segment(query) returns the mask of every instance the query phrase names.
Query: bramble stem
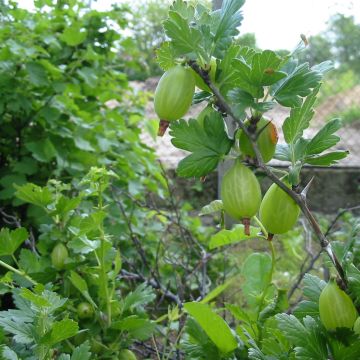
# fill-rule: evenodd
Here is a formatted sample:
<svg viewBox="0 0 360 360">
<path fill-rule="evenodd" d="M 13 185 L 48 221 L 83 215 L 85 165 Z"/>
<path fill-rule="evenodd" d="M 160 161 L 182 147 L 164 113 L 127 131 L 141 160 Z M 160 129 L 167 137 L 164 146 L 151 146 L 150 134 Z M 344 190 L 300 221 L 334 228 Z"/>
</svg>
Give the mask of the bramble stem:
<svg viewBox="0 0 360 360">
<path fill-rule="evenodd" d="M 319 225 L 313 214 L 309 209 L 306 202 L 306 197 L 299 194 L 285 184 L 274 174 L 264 162 L 256 142 L 256 134 L 252 134 L 245 125 L 233 112 L 231 108 L 219 90 L 210 80 L 209 74 L 198 66 L 198 64 L 194 61 L 189 61 L 189 64 L 200 76 L 212 91 L 217 100 L 217 104 L 220 110 L 228 115 L 234 122 L 238 124 L 241 129 L 249 139 L 252 145 L 255 154 L 257 165 L 256 163 L 257 168 L 261 169 L 266 175 L 269 178 L 291 197 L 297 204 L 300 208 L 302 212 L 309 222 L 320 243 L 323 250 L 327 253 L 344 285 L 345 288 L 347 284 L 345 272 L 343 268 L 332 249 L 331 244 L 321 230 Z"/>
</svg>

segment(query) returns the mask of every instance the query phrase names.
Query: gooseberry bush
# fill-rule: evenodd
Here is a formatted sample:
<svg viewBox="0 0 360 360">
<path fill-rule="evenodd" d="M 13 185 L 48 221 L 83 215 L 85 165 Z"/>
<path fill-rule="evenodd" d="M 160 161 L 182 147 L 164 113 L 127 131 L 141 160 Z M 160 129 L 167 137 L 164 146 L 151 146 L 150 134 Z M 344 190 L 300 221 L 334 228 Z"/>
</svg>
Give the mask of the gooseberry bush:
<svg viewBox="0 0 360 360">
<path fill-rule="evenodd" d="M 303 132 L 310 126 L 316 99 L 324 74 L 333 67 L 330 61 L 311 67 L 295 60 L 303 42 L 291 53 L 283 57 L 270 50 L 258 51 L 239 45 L 236 38 L 241 24 L 243 0 L 225 0 L 220 10 L 211 11 L 206 7 L 177 0 L 171 6 L 163 28 L 167 39 L 157 51 L 157 61 L 165 72 L 154 95 L 154 106 L 159 118 L 159 136 L 169 131 L 173 145 L 191 153 L 179 163 L 177 174 L 181 177 L 206 180 L 219 165 L 227 164 L 220 191 L 220 198 L 201 208 L 200 215 L 215 218 L 219 223 L 217 228 L 204 227 L 188 203 L 180 204 L 170 179 L 140 137 L 144 102 L 140 93 L 133 93 L 123 72 L 127 65 L 114 48 L 124 55 L 129 39 L 124 39 L 113 28 L 126 28 L 125 8 L 103 13 L 88 10 L 82 1 L 58 2 L 38 0 L 35 13 L 3 5 L 1 40 L 1 119 L 5 135 L 1 140 L 1 212 L 0 251 L 2 310 L 0 314 L 1 357 L 5 359 L 58 359 L 62 360 L 111 359 L 233 359 L 359 359 L 360 351 L 358 309 L 360 305 L 360 259 L 359 222 L 351 211 L 341 211 L 332 222 L 316 218 L 307 206 L 306 197 L 310 185 L 301 182 L 301 170 L 304 165 L 329 166 L 347 156 L 347 151 L 331 150 L 340 140 L 334 133 L 342 126 L 339 119 L 331 120 L 310 139 Z M 295 225 L 301 213 L 307 222 L 306 233 L 318 240 L 318 253 L 301 251 L 303 233 Z M 290 112 L 279 129 L 266 113 L 276 106 L 284 106 Z M 183 120 L 191 104 L 204 103 L 204 109 L 196 119 Z M 309 274 L 323 253 L 323 266 L 331 275 L 322 280 L 320 271 Z M 273 158 L 289 166 L 286 172 L 268 164 Z M 273 183 L 264 195 L 259 184 L 267 176 Z M 230 251 L 239 245 L 250 244 L 244 255 Z M 343 230 L 333 231 L 341 219 L 345 219 Z M 283 274 L 286 269 L 296 274 L 289 279 Z M 109 107 L 106 101 L 116 99 L 116 107 Z M 229 216 L 235 224 L 229 229 Z M 281 257 L 276 253 L 283 246 Z"/>
<path fill-rule="evenodd" d="M 250 308 L 246 311 L 231 304 L 225 304 L 225 308 L 240 323 L 234 333 L 218 313 L 223 310 L 203 304 L 205 301 L 185 303 L 184 308 L 190 317 L 188 334 L 183 344 L 190 358 L 311 359 L 356 359 L 360 354 L 360 341 L 353 329 L 358 313 L 354 304 L 359 305 L 359 270 L 351 259 L 344 257 L 344 248 L 340 258 L 307 205 L 306 197 L 311 183 L 301 184 L 301 171 L 304 165 L 331 166 L 347 156 L 347 151 L 331 149 L 341 140 L 335 134 L 342 126 L 339 118 L 327 122 L 313 137 L 306 137 L 303 132 L 310 127 L 316 100 L 324 74 L 332 69 L 332 63 L 328 61 L 311 67 L 296 60 L 296 55 L 308 42 L 302 34 L 302 41 L 292 53 L 282 56 L 271 50 L 257 51 L 234 42 L 242 19 L 240 10 L 244 0 L 224 0 L 220 10 L 210 11 L 200 5 L 194 7 L 181 0 L 176 0 L 170 8 L 168 18 L 164 23 L 164 30 L 169 39 L 157 51 L 158 61 L 165 72 L 155 92 L 155 110 L 160 118 L 159 135 L 169 126 L 172 145 L 191 153 L 177 165 L 178 176 L 204 178 L 226 160 L 229 168 L 222 177 L 220 198 L 202 209 L 203 213 L 221 212 L 221 219 L 228 214 L 237 224 L 230 230 L 226 229 L 224 220 L 219 224 L 222 228 L 210 241 L 209 248 L 218 248 L 246 240 L 268 242 L 270 253 L 254 253 L 244 262 L 246 282 L 242 289 Z M 273 278 L 276 256 L 273 243 L 277 241 L 277 234 L 283 234 L 291 230 L 297 222 L 300 212 L 304 215 L 332 265 L 332 275 L 337 277 L 338 285 L 332 280 L 328 284 L 313 275 L 305 275 L 304 295 L 308 300 L 301 301 L 289 315 L 286 292 L 275 285 Z M 285 143 L 278 143 L 278 128 L 265 114 L 277 105 L 290 109 L 281 126 L 281 134 Z M 189 109 L 188 94 L 193 94 L 193 103 L 203 102 L 208 104 L 197 119 L 181 120 L 185 109 Z M 265 174 L 273 183 L 262 198 L 259 180 Z M 287 171 L 279 171 L 266 164 L 273 158 L 289 165 Z M 194 82 L 201 91 L 195 93 Z M 203 331 L 201 337 L 195 327 Z"/>
</svg>

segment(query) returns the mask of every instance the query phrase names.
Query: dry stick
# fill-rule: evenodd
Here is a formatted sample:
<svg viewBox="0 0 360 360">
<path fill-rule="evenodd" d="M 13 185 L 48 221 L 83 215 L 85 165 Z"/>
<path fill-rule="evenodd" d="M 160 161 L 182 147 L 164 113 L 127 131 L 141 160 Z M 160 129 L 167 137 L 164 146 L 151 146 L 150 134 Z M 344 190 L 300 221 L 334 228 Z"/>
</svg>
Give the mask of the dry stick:
<svg viewBox="0 0 360 360">
<path fill-rule="evenodd" d="M 256 157 L 257 167 L 264 171 L 267 177 L 268 177 L 294 200 L 298 205 L 309 222 L 320 242 L 321 247 L 328 255 L 335 267 L 345 287 L 346 287 L 347 282 L 344 270 L 333 251 L 330 243 L 322 232 L 319 225 L 307 205 L 306 201 L 306 197 L 287 187 L 264 163 L 256 142 L 256 134 L 251 134 L 241 119 L 238 119 L 235 115 L 225 99 L 220 92 L 218 88 L 214 86 L 209 77 L 208 72 L 200 68 L 195 61 L 189 61 L 189 64 L 200 76 L 209 87 L 217 99 L 217 104 L 222 112 L 226 113 L 232 120 L 238 124 L 241 129 L 249 139 L 252 145 Z"/>
<path fill-rule="evenodd" d="M 137 275 L 137 279 L 141 279 L 142 281 L 146 281 L 155 289 L 159 290 L 168 298 L 176 302 L 180 308 L 182 304 L 180 300 L 175 294 L 173 294 L 169 291 L 161 284 L 160 280 L 148 262 L 146 256 L 145 252 L 142 246 L 140 241 L 136 235 L 133 231 L 131 221 L 127 216 L 124 208 L 120 200 L 116 196 L 114 188 L 112 188 L 112 192 L 114 200 L 123 216 L 127 226 L 130 236 L 131 240 L 132 240 L 139 255 L 143 263 L 149 270 L 152 278 L 148 279 L 143 276 L 139 274 L 133 274 L 132 278 L 136 279 L 136 275 Z"/>
</svg>

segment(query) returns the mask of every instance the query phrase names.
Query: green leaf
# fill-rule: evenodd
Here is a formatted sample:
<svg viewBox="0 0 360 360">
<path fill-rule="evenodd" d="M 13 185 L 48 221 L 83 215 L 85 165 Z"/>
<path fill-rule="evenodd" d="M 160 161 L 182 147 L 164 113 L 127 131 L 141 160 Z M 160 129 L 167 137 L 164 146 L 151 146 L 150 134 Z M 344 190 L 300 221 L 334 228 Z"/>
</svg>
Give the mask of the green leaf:
<svg viewBox="0 0 360 360">
<path fill-rule="evenodd" d="M 94 308 L 98 308 L 96 304 L 93 300 L 88 290 L 88 286 L 85 280 L 79 275 L 76 272 L 72 271 L 70 273 L 69 279 L 73 285 L 84 297 Z"/>
<path fill-rule="evenodd" d="M 359 337 L 354 337 L 354 338 L 350 340 L 349 338 L 347 339 L 349 345 L 347 346 L 341 342 L 333 339 L 332 338 L 330 342 L 331 344 L 331 351 L 333 355 L 333 358 L 337 360 L 350 360 L 359 359 L 360 357 L 360 342 L 358 338 Z"/>
<path fill-rule="evenodd" d="M 274 300 L 270 303 L 260 312 L 258 320 L 262 324 L 269 318 L 288 309 L 289 305 L 287 297 L 287 290 L 279 289 L 277 289 L 277 294 Z"/>
<path fill-rule="evenodd" d="M 231 278 L 224 283 L 219 285 L 204 297 L 200 302 L 200 303 L 204 304 L 208 303 L 217 297 L 222 293 L 233 283 L 235 279 L 233 278 Z"/>
<path fill-rule="evenodd" d="M 336 151 L 332 152 L 329 152 L 325 154 L 319 155 L 315 155 L 309 156 L 305 158 L 305 162 L 311 165 L 320 166 L 330 166 L 336 164 L 338 161 L 347 157 L 349 153 L 349 151 Z"/>
<path fill-rule="evenodd" d="M 25 202 L 36 205 L 42 207 L 46 207 L 53 202 L 51 191 L 46 187 L 40 187 L 32 183 L 28 183 L 22 186 L 15 186 L 17 190 L 15 194 L 17 198 Z"/>
<path fill-rule="evenodd" d="M 20 344 L 30 344 L 34 342 L 34 331 L 35 333 L 34 325 L 20 321 L 13 320 L 13 316 L 11 312 L 7 311 L 2 311 L 0 314 L 0 326 L 7 332 L 13 335 L 13 340 Z"/>
<path fill-rule="evenodd" d="M 121 320 L 114 323 L 111 327 L 114 329 L 129 332 L 130 336 L 136 339 L 144 341 L 151 337 L 154 331 L 156 326 L 155 322 L 153 322 L 147 319 L 137 317 L 137 316 L 133 315 Z"/>
<path fill-rule="evenodd" d="M 319 307 L 318 303 L 312 301 L 304 300 L 299 303 L 293 311 L 293 313 L 297 318 L 301 320 L 306 316 L 308 315 L 312 317 L 318 317 L 319 315 Z"/>
<path fill-rule="evenodd" d="M 193 176 L 198 177 L 205 176 L 215 168 L 220 160 L 230 151 L 233 141 L 229 139 L 225 130 L 224 122 L 220 114 L 214 112 L 205 117 L 203 128 L 196 119 L 190 119 L 188 123 L 184 120 L 172 122 L 170 126 L 170 133 L 173 145 L 179 148 L 193 153 L 180 162 L 177 170 L 180 176 L 189 177 Z"/>
<path fill-rule="evenodd" d="M 286 118 L 284 122 L 282 127 L 284 135 L 285 141 L 289 144 L 294 143 L 303 135 L 303 131 L 309 127 L 310 121 L 314 115 L 314 111 L 313 107 L 316 100 L 316 96 L 318 92 L 320 87 L 318 85 L 307 98 L 304 102 L 301 107 L 295 107 L 291 109 L 290 116 Z"/>
<path fill-rule="evenodd" d="M 273 102 L 257 102 L 252 95 L 238 88 L 229 91 L 228 96 L 229 100 L 233 103 L 233 110 L 239 118 L 244 119 L 247 117 L 245 111 L 248 107 L 258 111 L 263 113 L 269 111 L 274 107 L 275 103 Z"/>
<path fill-rule="evenodd" d="M 303 289 L 303 293 L 305 297 L 314 302 L 318 303 L 319 298 L 322 291 L 325 287 L 327 283 L 316 276 L 309 274 L 305 274 L 303 282 L 304 284 Z"/>
<path fill-rule="evenodd" d="M 171 42 L 163 42 L 161 46 L 156 51 L 156 58 L 159 65 L 164 71 L 166 71 L 176 65 L 176 58 L 174 50 L 171 44 Z"/>
<path fill-rule="evenodd" d="M 189 22 L 193 21 L 194 19 L 195 11 L 194 7 L 187 2 L 183 0 L 175 0 L 170 7 L 170 10 L 178 13 L 185 19 Z"/>
<path fill-rule="evenodd" d="M 283 60 L 274 52 L 270 50 L 264 50 L 264 51 L 253 54 L 252 61 L 251 79 L 253 83 L 262 86 L 268 86 L 274 84 L 288 75 L 285 72 L 277 71 Z"/>
<path fill-rule="evenodd" d="M 70 26 L 66 27 L 63 33 L 61 34 L 60 39 L 70 46 L 76 46 L 82 43 L 83 43 L 87 36 L 87 33 L 85 29 L 82 29 L 82 27 L 80 23 L 75 23 Z"/>
<path fill-rule="evenodd" d="M 74 349 L 73 354 L 72 352 L 71 360 L 90 360 L 92 353 L 91 355 L 90 349 L 90 345 L 88 341 L 85 341 L 84 343 Z"/>
<path fill-rule="evenodd" d="M 38 86 L 46 86 L 48 83 L 47 77 L 47 73 L 44 67 L 40 63 L 36 62 L 30 62 L 25 65 L 26 70 L 28 73 L 30 81 L 33 85 Z"/>
<path fill-rule="evenodd" d="M 291 152 L 290 148 L 288 144 L 277 144 L 275 153 L 274 158 L 278 160 L 285 161 L 290 161 L 290 163 L 292 159 Z"/>
<path fill-rule="evenodd" d="M 77 197 L 69 198 L 63 195 L 60 195 L 56 203 L 55 209 L 51 214 L 52 216 L 59 215 L 63 218 L 63 217 L 67 216 L 70 212 L 76 209 L 79 205 L 81 201 L 81 197 Z"/>
<path fill-rule="evenodd" d="M 234 80 L 239 87 L 249 93 L 256 98 L 261 98 L 264 94 L 263 86 L 268 86 L 277 82 L 287 76 L 286 72 L 277 71 L 283 60 L 274 52 L 266 49 L 265 51 L 259 52 L 252 55 L 250 64 L 240 59 L 235 59 L 233 62 L 236 72 L 235 73 Z"/>
<path fill-rule="evenodd" d="M 154 300 L 156 296 L 151 288 L 146 285 L 146 283 L 142 283 L 144 284 L 139 285 L 134 291 L 129 293 L 125 298 L 123 301 L 122 310 L 124 312 L 128 310 L 132 311 L 133 309 L 137 308 L 141 308 L 149 303 Z"/>
<path fill-rule="evenodd" d="M 288 107 L 300 107 L 302 103 L 301 97 L 308 96 L 311 92 L 312 89 L 316 88 L 319 84 L 322 78 L 322 74 L 318 71 L 310 70 L 307 62 L 296 67 L 280 84 L 275 84 L 277 85 L 273 94 L 274 98 L 282 105 Z"/>
<path fill-rule="evenodd" d="M 25 143 L 25 147 L 31 152 L 33 157 L 40 162 L 45 162 L 47 163 L 51 161 L 57 154 L 57 152 L 54 146 L 51 141 L 47 138 L 39 141 Z"/>
<path fill-rule="evenodd" d="M 41 295 L 36 294 L 30 290 L 26 288 L 22 288 L 20 294 L 24 299 L 28 300 L 39 308 L 46 307 L 50 307 L 51 305 L 47 299 L 46 299 Z"/>
<path fill-rule="evenodd" d="M 11 231 L 7 228 L 2 228 L 0 232 L 0 256 L 11 255 L 13 255 L 15 252 L 19 247 L 28 237 L 29 236 L 27 230 L 24 228 L 18 228 L 14 230 Z"/>
<path fill-rule="evenodd" d="M 79 236 L 72 240 L 68 242 L 68 247 L 74 251 L 74 253 L 79 254 L 87 254 L 92 252 L 99 248 L 101 244 L 101 240 L 92 240 L 88 239 L 86 235 L 81 235 L 83 236 Z"/>
<path fill-rule="evenodd" d="M 188 318 L 186 322 L 185 332 L 189 335 L 183 339 L 182 344 L 182 348 L 186 354 L 190 359 L 195 359 L 218 360 L 221 358 L 221 354 L 219 350 L 207 335 L 200 325 L 192 318 Z"/>
<path fill-rule="evenodd" d="M 81 235 L 86 234 L 92 231 L 97 230 L 99 229 L 104 220 L 107 215 L 105 211 L 103 211 L 99 210 L 90 214 L 90 215 L 82 219 L 79 226 L 80 231 L 79 234 Z"/>
<path fill-rule="evenodd" d="M 16 353 L 7 346 L 2 346 L 0 350 L 1 351 L 2 359 L 11 360 L 19 360 L 19 359 Z"/>
<path fill-rule="evenodd" d="M 342 124 L 340 119 L 333 119 L 326 124 L 310 141 L 307 147 L 307 154 L 310 155 L 315 154 L 319 154 L 325 150 L 335 145 L 339 142 L 340 138 L 333 134 L 341 128 Z"/>
<path fill-rule="evenodd" d="M 16 162 L 13 167 L 13 170 L 19 173 L 28 175 L 32 175 L 36 173 L 38 169 L 37 163 L 33 158 L 29 157 L 23 157 L 21 160 Z"/>
<path fill-rule="evenodd" d="M 348 269 L 347 271 L 347 275 L 349 283 L 349 290 L 356 305 L 360 307 L 360 271 L 354 264 L 350 264 Z"/>
<path fill-rule="evenodd" d="M 0 191 L 0 199 L 12 199 L 14 196 L 15 190 L 15 186 L 20 186 L 27 183 L 26 177 L 24 175 L 20 174 L 7 174 L 9 175 L 2 176 L 0 180 L 0 185 L 5 188 L 4 189 Z"/>
<path fill-rule="evenodd" d="M 77 74 L 82 78 L 89 87 L 94 88 L 96 87 L 98 83 L 98 78 L 95 69 L 88 67 L 83 67 L 77 70 Z"/>
<path fill-rule="evenodd" d="M 238 34 L 239 32 L 238 28 L 241 24 L 243 18 L 240 9 L 244 5 L 245 0 L 223 0 L 221 9 L 220 9 L 211 13 L 212 22 L 212 26 L 211 31 L 214 35 L 214 39 L 215 47 L 214 53 L 216 57 L 221 57 L 223 51 L 227 50 L 232 41 L 232 38 Z"/>
<path fill-rule="evenodd" d="M 200 31 L 192 27 L 190 27 L 186 19 L 185 19 L 178 13 L 173 11 L 169 11 L 169 19 L 165 20 L 163 24 L 166 35 L 172 40 L 176 54 L 185 54 L 190 53 L 196 51 L 199 44 L 201 40 L 201 35 Z"/>
<path fill-rule="evenodd" d="M 229 327 L 226 322 L 207 305 L 195 302 L 190 302 L 183 305 L 185 309 L 199 324 L 209 337 L 219 349 L 222 352 L 226 354 L 232 351 L 237 348 L 237 342 L 232 333 Z"/>
<path fill-rule="evenodd" d="M 178 175 L 184 177 L 200 177 L 205 176 L 215 169 L 221 159 L 219 157 L 217 153 L 211 152 L 207 150 L 200 150 L 188 156 L 180 161 L 176 170 Z"/>
<path fill-rule="evenodd" d="M 251 67 L 243 61 L 238 59 L 234 59 L 232 63 L 235 70 L 234 74 L 233 79 L 236 85 L 256 98 L 262 98 L 264 95 L 264 91 L 263 87 L 259 85 L 254 83 L 251 78 Z"/>
<path fill-rule="evenodd" d="M 242 289 L 245 296 L 249 304 L 256 304 L 258 300 L 258 296 L 264 292 L 267 288 L 269 284 L 269 276 L 271 269 L 271 257 L 266 253 L 253 253 L 247 257 L 243 265 L 242 270 L 242 275 L 245 280 Z"/>
<path fill-rule="evenodd" d="M 320 325 L 318 325 L 314 319 L 308 316 L 303 319 L 303 325 L 294 315 L 278 314 L 276 317 L 279 327 L 283 332 L 286 337 L 295 347 L 296 359 L 307 360 L 328 360 L 328 355 L 326 342 L 326 338 L 323 333 Z"/>
<path fill-rule="evenodd" d="M 76 335 L 79 330 L 78 323 L 70 319 L 64 319 L 60 321 L 58 321 L 53 323 L 51 331 L 49 340 L 45 342 L 53 345 Z M 47 340 L 47 336 L 43 337 Z"/>
<path fill-rule="evenodd" d="M 199 215 L 201 216 L 210 214 L 224 210 L 223 209 L 223 205 L 222 200 L 214 200 L 209 204 L 201 208 Z"/>
<path fill-rule="evenodd" d="M 20 268 L 24 270 L 28 274 L 35 280 L 43 283 L 47 283 L 53 281 L 56 276 L 56 270 L 51 267 L 51 261 L 49 257 L 42 256 L 40 257 L 36 254 L 28 249 L 22 248 L 20 254 L 18 261 Z"/>
<path fill-rule="evenodd" d="M 328 60 L 315 65 L 311 68 L 313 70 L 322 73 L 320 74 L 325 74 L 330 71 L 334 69 L 334 64 L 332 61 Z"/>
<path fill-rule="evenodd" d="M 238 242 L 251 239 L 261 238 L 265 238 L 261 233 L 261 229 L 256 227 L 250 226 L 250 235 L 245 235 L 245 227 L 241 224 L 237 224 L 230 230 L 223 229 L 211 237 L 209 245 L 209 248 L 212 249 L 220 247 Z"/>
<path fill-rule="evenodd" d="M 222 94 L 226 96 L 229 90 L 234 88 L 236 84 L 235 85 L 236 75 L 236 71 L 232 65 L 233 59 L 237 57 L 240 51 L 240 46 L 232 44 L 228 49 L 218 67 L 219 70 L 216 72 L 219 73 L 217 79 L 217 83 Z"/>
</svg>

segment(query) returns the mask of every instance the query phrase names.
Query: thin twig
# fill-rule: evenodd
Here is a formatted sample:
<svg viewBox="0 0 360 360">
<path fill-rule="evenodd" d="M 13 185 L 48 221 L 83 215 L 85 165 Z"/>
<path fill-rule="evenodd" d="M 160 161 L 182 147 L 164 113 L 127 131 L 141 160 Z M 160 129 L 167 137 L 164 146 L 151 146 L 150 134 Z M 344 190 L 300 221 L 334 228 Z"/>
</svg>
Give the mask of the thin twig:
<svg viewBox="0 0 360 360">
<path fill-rule="evenodd" d="M 306 258 L 301 267 L 301 269 L 297 279 L 292 286 L 288 294 L 288 300 L 292 297 L 296 290 L 299 286 L 303 279 L 306 273 L 307 273 L 313 269 L 316 262 L 319 259 L 322 252 L 322 248 L 321 250 L 317 252 L 314 256 L 311 257 L 311 260 L 309 264 L 305 267 L 309 257 Z M 326 233 L 325 231 L 324 236 L 328 236 L 331 232 L 333 228 L 336 224 L 339 219 L 347 212 L 359 210 L 360 206 L 357 206 L 353 207 L 340 210 L 333 219 L 327 228 Z"/>
</svg>

